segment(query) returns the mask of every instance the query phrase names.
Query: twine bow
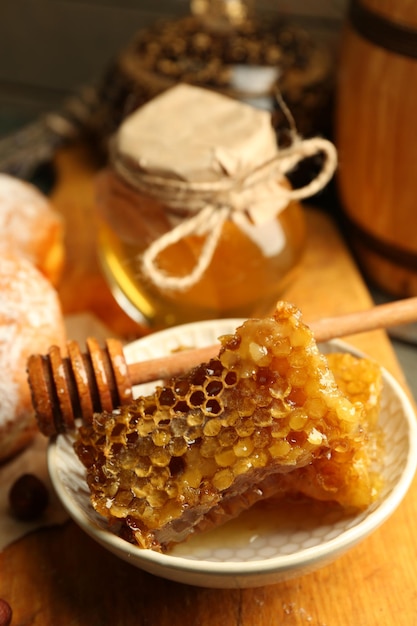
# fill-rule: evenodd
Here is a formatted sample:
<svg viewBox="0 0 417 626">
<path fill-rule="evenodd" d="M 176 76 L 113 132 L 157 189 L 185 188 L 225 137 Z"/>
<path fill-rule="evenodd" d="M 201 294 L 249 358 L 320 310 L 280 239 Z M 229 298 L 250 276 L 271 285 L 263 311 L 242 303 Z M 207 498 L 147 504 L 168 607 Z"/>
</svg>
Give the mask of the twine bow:
<svg viewBox="0 0 417 626">
<path fill-rule="evenodd" d="M 326 156 L 322 169 L 315 178 L 302 188 L 292 189 L 277 185 L 280 198 L 288 201 L 305 198 L 319 192 L 330 180 L 335 170 L 337 162 L 337 150 L 330 141 L 318 137 L 306 140 L 296 139 L 290 147 L 279 152 L 274 157 L 240 177 L 230 177 L 208 182 L 195 182 L 169 178 L 135 170 L 120 155 L 115 161 L 114 167 L 122 177 L 140 191 L 157 199 L 172 209 L 180 209 L 189 216 L 171 230 L 152 242 L 144 253 L 142 259 L 142 269 L 146 277 L 156 286 L 162 290 L 182 291 L 190 288 L 199 281 L 210 264 L 221 234 L 224 223 L 235 210 L 245 210 L 245 207 L 237 207 L 232 199 L 237 193 L 242 192 L 266 180 L 280 178 L 302 160 L 321 152 Z M 176 276 L 168 274 L 159 267 L 157 261 L 158 256 L 162 251 L 190 234 L 205 237 L 201 253 L 192 271 L 186 276 Z"/>
</svg>

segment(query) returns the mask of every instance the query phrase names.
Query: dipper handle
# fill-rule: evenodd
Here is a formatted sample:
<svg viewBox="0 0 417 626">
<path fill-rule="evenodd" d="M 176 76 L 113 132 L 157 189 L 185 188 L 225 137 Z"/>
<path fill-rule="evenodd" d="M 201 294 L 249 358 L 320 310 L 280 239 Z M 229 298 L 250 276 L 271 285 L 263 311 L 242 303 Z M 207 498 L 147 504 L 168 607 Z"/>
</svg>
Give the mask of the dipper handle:
<svg viewBox="0 0 417 626">
<path fill-rule="evenodd" d="M 176 376 L 217 355 L 219 350 L 219 344 L 201 348 L 179 351 L 165 357 L 131 364 L 127 364 L 121 342 L 115 339 L 107 339 L 103 348 L 93 337 L 86 341 L 87 350 L 83 354 L 77 342 L 71 340 L 67 345 L 68 356 L 63 357 L 58 346 L 51 346 L 47 355 L 31 355 L 28 361 L 28 379 L 35 411 L 40 431 L 48 437 L 74 428 L 76 418 L 81 418 L 86 422 L 91 421 L 95 412 L 111 411 L 119 406 L 129 403 L 132 399 L 132 387 L 139 384 Z M 368 310 L 316 320 L 309 324 L 317 343 L 366 331 L 417 321 L 417 296 L 387 304 L 376 306 Z"/>
</svg>

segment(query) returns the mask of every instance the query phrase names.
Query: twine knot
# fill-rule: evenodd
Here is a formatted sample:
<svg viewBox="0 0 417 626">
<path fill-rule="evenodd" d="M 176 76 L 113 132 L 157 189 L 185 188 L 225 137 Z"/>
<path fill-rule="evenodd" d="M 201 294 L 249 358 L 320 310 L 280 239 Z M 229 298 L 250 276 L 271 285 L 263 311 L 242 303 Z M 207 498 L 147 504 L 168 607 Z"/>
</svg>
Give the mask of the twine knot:
<svg viewBox="0 0 417 626">
<path fill-rule="evenodd" d="M 118 155 L 114 162 L 115 169 L 127 182 L 144 194 L 149 195 L 160 201 L 170 209 L 179 211 L 184 217 L 173 229 L 167 232 L 151 243 L 142 256 L 142 269 L 146 278 L 161 290 L 183 291 L 197 284 L 210 264 L 222 232 L 223 226 L 233 212 L 249 210 L 244 202 L 239 202 L 239 197 L 247 190 L 272 179 L 277 180 L 277 197 L 287 204 L 292 200 L 299 200 L 315 194 L 327 184 L 333 175 L 337 164 L 337 150 L 330 141 L 319 137 L 303 140 L 297 137 L 289 147 L 280 151 L 270 159 L 241 176 L 228 176 L 215 181 L 189 181 L 153 174 L 134 168 L 128 158 Z M 205 237 L 200 255 L 190 273 L 181 277 L 169 274 L 159 267 L 157 259 L 161 252 L 190 235 Z M 278 182 L 301 161 L 322 152 L 325 156 L 322 168 L 315 178 L 306 185 L 297 189 L 291 189 Z"/>
</svg>

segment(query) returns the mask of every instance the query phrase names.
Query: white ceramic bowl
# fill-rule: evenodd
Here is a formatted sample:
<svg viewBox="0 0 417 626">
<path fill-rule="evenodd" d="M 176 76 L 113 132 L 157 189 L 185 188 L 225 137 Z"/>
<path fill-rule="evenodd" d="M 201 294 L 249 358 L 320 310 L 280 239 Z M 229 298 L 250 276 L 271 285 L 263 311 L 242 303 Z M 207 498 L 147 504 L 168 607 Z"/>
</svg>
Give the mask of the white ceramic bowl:
<svg viewBox="0 0 417 626">
<path fill-rule="evenodd" d="M 109 531 L 105 521 L 94 512 L 89 500 L 89 494 L 84 477 L 84 469 L 73 451 L 71 435 L 60 435 L 48 448 L 48 466 L 52 482 L 60 499 L 72 518 L 100 544 L 129 563 L 153 574 L 180 582 L 199 586 L 229 588 L 261 586 L 299 575 L 330 562 L 370 534 L 388 518 L 398 506 L 405 495 L 416 470 L 417 458 L 417 432 L 414 410 L 406 395 L 392 376 L 383 369 L 384 388 L 380 421 L 387 440 L 386 452 L 380 466 L 386 485 L 380 499 L 368 510 L 355 516 L 346 516 L 328 506 L 320 506 L 306 513 L 300 504 L 294 503 L 285 507 L 263 504 L 259 511 L 255 508 L 223 527 L 195 537 L 176 547 L 169 555 L 137 548 Z M 220 335 L 233 331 L 243 320 L 218 320 L 188 324 L 156 333 L 126 346 L 125 351 L 128 362 L 162 356 L 181 346 L 197 347 L 214 344 Z M 357 352 L 344 343 L 335 341 L 321 346 L 324 352 L 334 351 Z M 149 384 L 135 389 L 135 393 L 148 393 L 155 384 Z"/>
</svg>

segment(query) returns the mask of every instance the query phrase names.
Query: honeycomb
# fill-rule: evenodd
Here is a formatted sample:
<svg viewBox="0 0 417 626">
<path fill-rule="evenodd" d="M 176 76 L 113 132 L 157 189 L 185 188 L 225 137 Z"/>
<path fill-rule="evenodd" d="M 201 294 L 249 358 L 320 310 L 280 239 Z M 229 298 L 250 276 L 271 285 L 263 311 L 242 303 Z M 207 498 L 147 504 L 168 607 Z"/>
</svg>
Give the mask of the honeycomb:
<svg viewBox="0 0 417 626">
<path fill-rule="evenodd" d="M 223 336 L 218 357 L 157 388 L 155 392 L 111 413 L 95 414 L 92 424 L 80 427 L 75 444 L 75 451 L 85 466 L 93 506 L 124 537 L 142 547 L 163 551 L 191 534 L 227 520 L 260 499 L 278 493 L 298 490 L 304 479 L 310 484 L 306 491 L 323 499 L 331 499 L 349 507 L 366 507 L 376 497 L 377 481 L 370 472 L 369 433 L 378 394 L 375 374 L 349 397 L 338 385 L 325 357 L 320 352 L 311 331 L 303 322 L 300 311 L 288 303 L 278 303 L 274 317 L 248 320 L 231 335 Z M 341 372 L 343 387 L 353 386 L 349 373 Z"/>
<path fill-rule="evenodd" d="M 378 421 L 380 408 L 380 396 L 382 389 L 382 375 L 380 367 L 377 363 L 365 358 L 358 358 L 348 353 L 332 353 L 327 355 L 327 361 L 335 377 L 336 382 L 340 390 L 354 403 L 358 403 L 363 405 L 368 426 L 372 429 L 376 427 Z"/>
<path fill-rule="evenodd" d="M 300 493 L 321 501 L 336 501 L 347 509 L 364 509 L 377 497 L 382 487 L 382 481 L 376 470 L 371 469 L 376 466 L 383 450 L 384 444 L 382 433 L 378 426 L 378 420 L 380 408 L 380 397 L 382 389 L 382 373 L 378 364 L 366 358 L 358 358 L 348 353 L 333 353 L 327 355 L 327 361 L 340 390 L 362 413 L 362 420 L 358 427 L 362 432 L 359 445 L 346 449 L 346 442 L 342 440 L 333 444 L 331 449 L 308 465 L 281 478 L 279 495 L 296 494 Z"/>
</svg>

